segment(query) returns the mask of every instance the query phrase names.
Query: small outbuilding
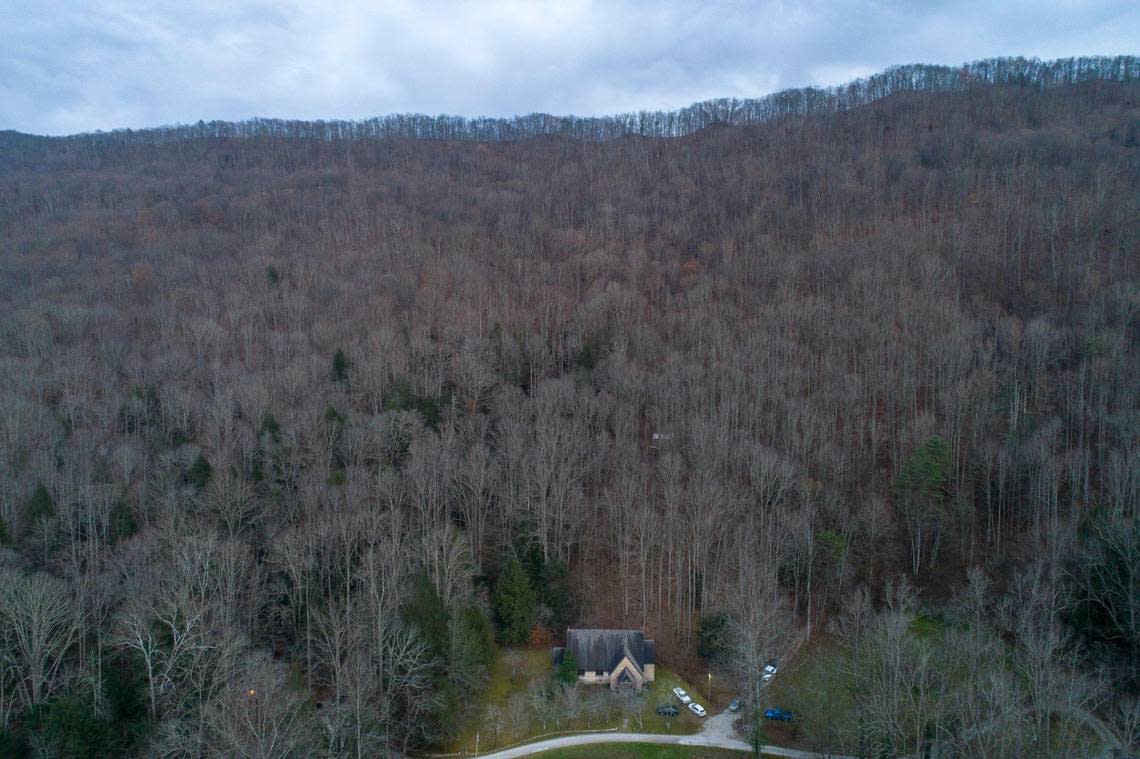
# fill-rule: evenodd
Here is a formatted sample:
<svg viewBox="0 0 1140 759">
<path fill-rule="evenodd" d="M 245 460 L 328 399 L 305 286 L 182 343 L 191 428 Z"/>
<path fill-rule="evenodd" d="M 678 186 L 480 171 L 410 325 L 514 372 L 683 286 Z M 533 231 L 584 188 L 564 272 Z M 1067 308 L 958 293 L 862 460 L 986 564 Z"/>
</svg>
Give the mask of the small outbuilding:
<svg viewBox="0 0 1140 759">
<path fill-rule="evenodd" d="M 553 667 L 559 667 L 566 651 L 571 651 L 577 664 L 579 682 L 590 684 L 607 684 L 611 689 L 630 688 L 639 690 L 655 680 L 655 641 L 646 639 L 640 630 L 599 629 L 580 629 L 572 628 L 567 630 L 565 647 L 554 647 L 552 651 Z"/>
</svg>

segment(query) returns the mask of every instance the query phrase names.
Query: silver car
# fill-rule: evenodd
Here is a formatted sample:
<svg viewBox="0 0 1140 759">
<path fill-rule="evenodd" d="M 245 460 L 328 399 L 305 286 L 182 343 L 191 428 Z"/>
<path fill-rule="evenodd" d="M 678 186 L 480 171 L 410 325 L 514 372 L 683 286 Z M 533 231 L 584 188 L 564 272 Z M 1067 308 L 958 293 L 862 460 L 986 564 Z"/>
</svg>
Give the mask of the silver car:
<svg viewBox="0 0 1140 759">
<path fill-rule="evenodd" d="M 690 704 L 692 699 L 685 690 L 679 687 L 674 687 L 672 690 L 673 694 L 684 704 Z"/>
</svg>

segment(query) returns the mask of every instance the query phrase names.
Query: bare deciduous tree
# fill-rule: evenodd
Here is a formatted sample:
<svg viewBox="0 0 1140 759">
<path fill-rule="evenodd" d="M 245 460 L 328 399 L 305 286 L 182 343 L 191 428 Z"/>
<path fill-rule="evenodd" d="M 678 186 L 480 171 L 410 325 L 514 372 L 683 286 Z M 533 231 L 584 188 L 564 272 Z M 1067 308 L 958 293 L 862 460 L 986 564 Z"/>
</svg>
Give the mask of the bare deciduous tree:
<svg viewBox="0 0 1140 759">
<path fill-rule="evenodd" d="M 272 663 L 265 654 L 247 659 L 210 709 L 209 723 L 212 749 L 222 755 L 246 757 L 250 759 L 270 759 L 308 756 L 314 733 L 310 710 L 306 697 L 288 684 L 288 674 L 283 665 Z"/>
<path fill-rule="evenodd" d="M 41 572 L 25 574 L 17 570 L 0 568 L 0 626 L 4 631 L 0 639 L 3 644 L 4 678 L 13 690 L 4 705 L 9 713 L 13 705 L 29 706 L 41 703 L 51 695 L 59 681 L 69 648 L 74 644 L 79 633 L 77 609 L 71 592 L 64 582 Z"/>
</svg>

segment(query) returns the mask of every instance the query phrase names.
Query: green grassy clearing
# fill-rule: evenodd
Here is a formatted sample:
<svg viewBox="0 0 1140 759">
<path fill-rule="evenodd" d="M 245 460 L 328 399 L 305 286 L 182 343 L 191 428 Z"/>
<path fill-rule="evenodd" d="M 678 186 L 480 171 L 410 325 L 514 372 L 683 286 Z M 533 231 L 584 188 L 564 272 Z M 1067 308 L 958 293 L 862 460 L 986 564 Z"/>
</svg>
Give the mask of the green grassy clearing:
<svg viewBox="0 0 1140 759">
<path fill-rule="evenodd" d="M 827 636 L 817 636 L 803 646 L 791 662 L 787 662 L 768 687 L 762 690 L 761 709 L 777 707 L 789 710 L 795 715 L 795 720 L 789 724 L 760 719 L 765 742 L 779 745 L 794 746 L 810 750 L 828 750 L 844 753 L 853 753 L 847 743 L 855 733 L 855 705 L 850 685 L 843 671 L 847 653 L 841 645 Z"/>
<path fill-rule="evenodd" d="M 702 720 L 690 712 L 687 707 L 681 704 L 672 693 L 673 687 L 680 687 L 687 691 L 696 702 L 705 706 L 710 716 L 715 713 L 707 702 L 703 692 L 674 672 L 657 665 L 655 680 L 645 691 L 642 713 L 643 728 L 632 721 L 624 728 L 630 732 L 693 734 L 701 730 Z M 656 714 L 656 707 L 663 704 L 669 704 L 677 707 L 681 713 L 679 717 L 667 719 Z"/>
<path fill-rule="evenodd" d="M 543 716 L 531 703 L 532 692 L 550 680 L 553 670 L 548 650 L 512 649 L 498 652 L 487 689 L 462 726 L 458 738 L 443 749 L 448 752 L 473 751 L 478 737 L 480 753 L 520 743 L 540 735 L 615 728 L 628 732 L 691 734 L 700 731 L 702 721 L 677 701 L 671 692 L 673 687 L 683 687 L 700 703 L 705 704 L 704 692 L 670 670 L 657 665 L 654 683 L 633 701 L 624 703 L 604 686 L 579 685 L 575 687 L 577 708 L 562 708 Z M 664 702 L 676 706 L 682 711 L 678 717 L 669 719 L 656 714 L 656 707 Z"/>
</svg>

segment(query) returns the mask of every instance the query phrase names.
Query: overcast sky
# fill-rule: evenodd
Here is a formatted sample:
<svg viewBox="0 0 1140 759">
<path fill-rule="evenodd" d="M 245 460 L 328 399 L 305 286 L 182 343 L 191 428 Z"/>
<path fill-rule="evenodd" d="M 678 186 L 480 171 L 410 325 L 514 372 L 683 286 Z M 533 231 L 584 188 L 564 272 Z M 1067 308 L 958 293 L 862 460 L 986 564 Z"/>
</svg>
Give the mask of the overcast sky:
<svg viewBox="0 0 1140 759">
<path fill-rule="evenodd" d="M 594 115 L 644 109 L 669 109 L 720 96 L 754 97 L 787 87 L 836 84 L 897 64 L 923 62 L 952 64 L 1004 54 L 1052 58 L 1078 55 L 1140 53 L 1140 0 L 1018 0 L 731 2 L 519 1 L 450 2 L 258 0 L 0 0 L 0 128 L 47 134 L 261 116 L 292 118 L 361 118 L 396 112 L 501 115 L 541 112 Z"/>
</svg>

